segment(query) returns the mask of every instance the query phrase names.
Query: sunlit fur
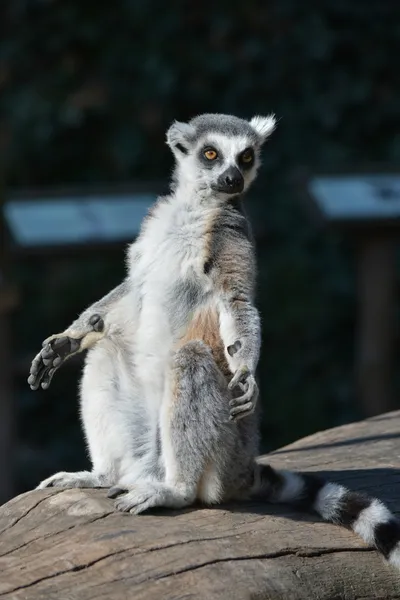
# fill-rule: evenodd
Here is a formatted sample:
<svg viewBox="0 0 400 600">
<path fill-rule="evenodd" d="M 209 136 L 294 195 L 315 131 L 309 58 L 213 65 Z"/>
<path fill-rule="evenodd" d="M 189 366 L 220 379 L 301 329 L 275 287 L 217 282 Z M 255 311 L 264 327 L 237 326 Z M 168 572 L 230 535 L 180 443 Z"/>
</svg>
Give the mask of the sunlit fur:
<svg viewBox="0 0 400 600">
<path fill-rule="evenodd" d="M 79 340 L 81 350 L 89 348 L 81 385 L 81 416 L 92 464 L 91 472 L 58 473 L 42 482 L 39 487 L 109 487 L 118 509 L 136 514 L 157 506 L 176 508 L 189 505 L 198 500 L 208 504 L 257 496 L 266 501 L 295 504 L 299 509 L 314 510 L 325 520 L 353 529 L 367 544 L 373 544 L 393 566 L 400 568 L 400 524 L 381 502 L 310 475 L 281 471 L 257 463 L 258 437 L 257 387 L 255 377 L 261 344 L 260 319 L 254 303 L 256 265 L 251 233 L 240 201 L 258 173 L 261 147 L 275 126 L 274 117 L 256 117 L 248 121 L 227 115 L 202 115 L 187 123 L 174 123 L 167 132 L 167 141 L 176 159 L 171 194 L 160 198 L 143 224 L 139 237 L 127 253 L 128 274 L 124 282 L 84 312 L 66 331 L 53 337 Z M 239 194 L 215 191 L 216 181 L 230 167 L 240 168 L 244 179 L 244 190 Z M 46 347 L 33 361 L 30 380 L 32 386 L 38 388 L 37 375 L 58 367 L 60 358 Z M 250 146 L 256 159 L 249 169 L 238 164 L 238 155 Z M 213 165 L 205 163 L 200 152 L 207 146 L 215 147 L 220 160 Z M 104 320 L 104 329 L 94 331 L 89 322 L 95 315 Z"/>
</svg>

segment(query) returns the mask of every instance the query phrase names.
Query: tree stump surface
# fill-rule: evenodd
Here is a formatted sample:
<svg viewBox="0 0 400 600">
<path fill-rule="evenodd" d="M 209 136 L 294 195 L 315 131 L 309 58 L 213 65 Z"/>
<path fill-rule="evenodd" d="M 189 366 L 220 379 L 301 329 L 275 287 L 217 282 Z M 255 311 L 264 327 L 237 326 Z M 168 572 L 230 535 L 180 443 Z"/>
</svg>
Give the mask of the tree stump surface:
<svg viewBox="0 0 400 600">
<path fill-rule="evenodd" d="M 400 599 L 400 573 L 387 565 L 374 549 L 369 548 L 352 532 L 320 521 L 317 517 L 302 514 L 290 508 L 257 503 L 233 504 L 210 509 L 201 507 L 134 516 L 115 512 L 105 490 L 49 490 L 27 492 L 0 507 L 0 599 L 93 600 L 159 599 L 306 600 Z M 400 513 L 400 410 L 367 420 L 315 434 L 261 458 L 275 467 L 314 472 L 357 490 L 363 490 L 384 500 L 393 512 Z"/>
</svg>

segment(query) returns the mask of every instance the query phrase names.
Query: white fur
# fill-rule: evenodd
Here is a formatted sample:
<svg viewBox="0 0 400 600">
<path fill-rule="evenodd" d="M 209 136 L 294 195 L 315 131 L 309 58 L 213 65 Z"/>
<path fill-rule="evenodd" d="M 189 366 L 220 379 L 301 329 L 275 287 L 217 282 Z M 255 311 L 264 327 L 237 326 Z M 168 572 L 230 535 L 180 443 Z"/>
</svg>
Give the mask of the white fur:
<svg viewBox="0 0 400 600">
<path fill-rule="evenodd" d="M 224 342 L 224 350 L 227 361 L 231 371 L 235 373 L 237 369 L 243 366 L 242 359 L 243 354 L 247 356 L 249 364 L 246 365 L 253 374 L 258 363 L 261 344 L 259 321 L 259 317 L 255 310 L 252 316 L 252 323 L 248 322 L 249 334 L 248 345 L 252 347 L 252 353 L 245 345 L 245 340 L 243 340 L 243 344 L 241 348 L 241 352 L 238 352 L 232 356 L 228 353 L 227 348 L 235 343 L 235 341 L 242 338 L 238 330 L 237 324 L 224 299 L 219 299 L 218 304 L 221 336 Z"/>
<path fill-rule="evenodd" d="M 221 480 L 214 463 L 212 463 L 204 473 L 199 483 L 197 494 L 198 499 L 206 504 L 211 504 L 209 505 L 217 504 L 221 501 L 223 493 L 223 489 Z"/>
<path fill-rule="evenodd" d="M 73 483 L 73 487 L 79 488 L 94 487 L 101 487 L 101 483 L 90 471 L 81 471 L 72 473 L 64 472 L 60 472 L 42 481 L 37 487 L 37 489 L 43 489 L 47 487 L 52 486 L 67 488 L 71 487 L 71 483 Z"/>
<path fill-rule="evenodd" d="M 301 476 L 295 473 L 288 471 L 280 471 L 280 475 L 284 478 L 284 483 L 278 497 L 278 502 L 289 502 L 300 498 L 304 488 L 303 480 Z"/>
<path fill-rule="evenodd" d="M 174 147 L 177 143 L 181 143 L 182 140 L 195 134 L 195 130 L 190 124 L 176 121 L 172 125 L 167 132 L 167 143 L 171 148 L 174 152 Z"/>
<path fill-rule="evenodd" d="M 341 507 L 341 502 L 343 497 L 346 493 L 346 489 L 345 487 L 335 483 L 326 483 L 318 493 L 314 504 L 314 508 L 319 515 L 324 519 L 328 521 L 335 522 L 339 514 Z"/>
<path fill-rule="evenodd" d="M 109 320 L 120 324 L 118 331 L 118 344 L 113 342 L 113 335 L 100 341 L 90 352 L 82 383 L 82 417 L 95 472 L 109 474 L 114 483 L 133 486 L 137 480 L 148 479 L 149 462 L 159 422 L 161 426 L 161 436 L 166 482 L 175 485 L 179 479 L 168 431 L 169 418 L 167 405 L 163 406 L 163 397 L 167 404 L 169 399 L 165 391 L 171 356 L 176 343 L 165 304 L 166 294 L 173 282 L 181 278 L 203 281 L 204 299 L 217 306 L 217 299 L 212 296 L 210 279 L 204 275 L 205 238 L 204 234 L 219 204 L 211 198 L 203 205 L 201 196 L 195 195 L 189 181 L 185 181 L 175 191 L 173 201 L 160 204 L 154 216 L 146 224 L 142 235 L 128 253 L 129 266 L 132 289 L 129 295 L 120 301 Z M 139 460 L 133 455 L 139 438 L 146 456 Z M 118 378 L 120 388 L 117 398 L 112 383 Z M 141 302 L 140 314 L 134 308 Z M 100 371 L 101 379 L 96 376 Z"/>
<path fill-rule="evenodd" d="M 400 569 L 400 542 L 399 542 L 392 551 L 389 556 L 388 561 L 391 565 Z"/>
<path fill-rule="evenodd" d="M 361 511 L 359 516 L 352 526 L 353 531 L 359 535 L 367 544 L 374 544 L 374 530 L 376 526 L 381 523 L 385 523 L 391 520 L 392 515 L 388 508 L 380 501 L 376 499 L 373 499 L 370 506 Z"/>
<path fill-rule="evenodd" d="M 270 115 L 265 117 L 261 116 L 255 116 L 250 120 L 250 124 L 260 137 L 264 141 L 274 130 L 276 126 L 276 119 L 274 115 Z"/>
</svg>

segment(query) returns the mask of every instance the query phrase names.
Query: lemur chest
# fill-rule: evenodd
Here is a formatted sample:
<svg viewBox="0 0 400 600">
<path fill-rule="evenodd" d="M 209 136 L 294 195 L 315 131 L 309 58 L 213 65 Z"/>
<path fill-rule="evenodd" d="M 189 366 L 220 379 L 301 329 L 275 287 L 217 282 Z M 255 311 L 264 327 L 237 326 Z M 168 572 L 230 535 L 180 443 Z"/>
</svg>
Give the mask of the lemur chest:
<svg viewBox="0 0 400 600">
<path fill-rule="evenodd" d="M 204 267 L 209 259 L 210 250 L 209 215 L 207 219 L 193 211 L 193 213 L 179 215 L 179 218 L 174 218 L 174 214 L 162 216 L 154 220 L 148 227 L 142 242 L 142 276 L 150 296 L 154 294 L 181 295 L 185 283 L 188 289 L 185 295 L 194 293 L 194 287 L 197 287 L 205 292 L 210 289 L 211 281 L 206 272 Z"/>
<path fill-rule="evenodd" d="M 147 346 L 150 341 L 171 340 L 181 333 L 194 314 L 197 308 L 205 303 L 211 298 L 213 289 L 212 281 L 205 267 L 210 254 L 209 214 L 205 217 L 194 212 L 187 214 L 180 214 L 179 218 L 171 212 L 152 220 L 148 225 L 141 241 L 141 257 L 139 267 L 142 294 L 141 321 L 146 332 Z"/>
</svg>

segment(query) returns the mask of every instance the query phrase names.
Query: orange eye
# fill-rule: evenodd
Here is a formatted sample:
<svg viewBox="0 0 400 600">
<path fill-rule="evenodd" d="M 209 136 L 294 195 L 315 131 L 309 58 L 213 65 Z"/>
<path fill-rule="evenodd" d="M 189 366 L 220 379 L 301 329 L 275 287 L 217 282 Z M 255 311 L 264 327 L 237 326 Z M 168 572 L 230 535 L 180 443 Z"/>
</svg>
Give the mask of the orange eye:
<svg viewBox="0 0 400 600">
<path fill-rule="evenodd" d="M 247 150 L 242 154 L 241 158 L 242 162 L 248 164 L 252 162 L 253 160 L 253 153 L 251 150 Z"/>
<path fill-rule="evenodd" d="M 204 151 L 204 155 L 206 159 L 211 161 L 215 160 L 218 156 L 217 152 L 213 149 L 209 149 Z"/>
</svg>

